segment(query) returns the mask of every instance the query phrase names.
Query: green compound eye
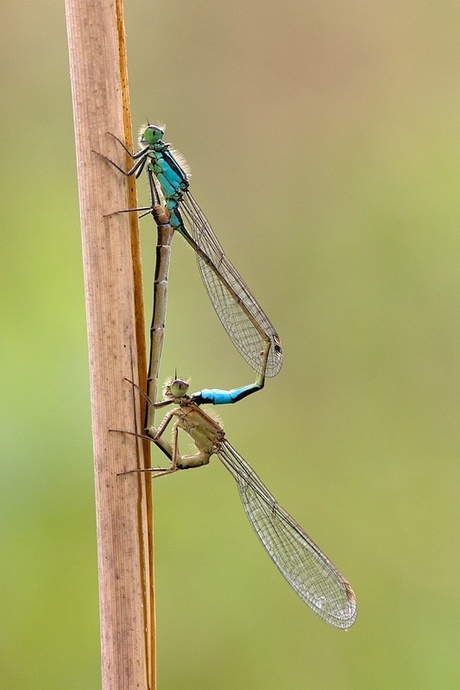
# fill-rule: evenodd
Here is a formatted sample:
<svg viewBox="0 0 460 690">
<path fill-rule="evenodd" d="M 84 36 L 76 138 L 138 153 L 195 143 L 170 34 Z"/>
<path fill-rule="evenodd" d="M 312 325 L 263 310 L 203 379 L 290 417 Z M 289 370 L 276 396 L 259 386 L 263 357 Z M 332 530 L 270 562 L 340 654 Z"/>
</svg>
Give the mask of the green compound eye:
<svg viewBox="0 0 460 690">
<path fill-rule="evenodd" d="M 141 144 L 150 146 L 154 145 L 163 139 L 164 134 L 164 130 L 154 125 L 149 125 L 145 129 L 143 127 L 140 132 L 140 140 Z"/>
<path fill-rule="evenodd" d="M 171 382 L 170 387 L 170 392 L 173 397 L 183 397 L 187 393 L 189 386 L 188 382 L 180 379 L 176 379 Z"/>
</svg>

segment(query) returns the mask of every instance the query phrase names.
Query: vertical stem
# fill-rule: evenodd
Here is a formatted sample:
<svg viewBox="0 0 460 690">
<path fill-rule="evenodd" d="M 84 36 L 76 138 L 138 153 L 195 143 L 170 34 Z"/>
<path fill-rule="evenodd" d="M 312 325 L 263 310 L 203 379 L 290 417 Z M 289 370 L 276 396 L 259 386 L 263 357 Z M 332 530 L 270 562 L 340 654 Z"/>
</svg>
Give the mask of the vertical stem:
<svg viewBox="0 0 460 690">
<path fill-rule="evenodd" d="M 113 429 L 136 430 L 144 415 L 143 402 L 124 378 L 129 377 L 143 388 L 146 375 L 142 290 L 137 221 L 136 214 L 107 215 L 114 211 L 137 206 L 134 182 L 114 173 L 113 169 L 94 150 L 116 159 L 120 152 L 106 133 L 110 131 L 132 146 L 122 0 L 66 0 L 66 10 L 76 144 L 87 318 L 94 456 L 102 653 L 102 686 L 104 690 L 140 688 L 154 690 L 156 673 L 154 637 L 153 548 L 151 529 L 151 481 L 148 474 L 139 473 L 117 476 L 123 470 L 150 466 L 148 445 L 135 437 L 109 431 Z"/>
</svg>

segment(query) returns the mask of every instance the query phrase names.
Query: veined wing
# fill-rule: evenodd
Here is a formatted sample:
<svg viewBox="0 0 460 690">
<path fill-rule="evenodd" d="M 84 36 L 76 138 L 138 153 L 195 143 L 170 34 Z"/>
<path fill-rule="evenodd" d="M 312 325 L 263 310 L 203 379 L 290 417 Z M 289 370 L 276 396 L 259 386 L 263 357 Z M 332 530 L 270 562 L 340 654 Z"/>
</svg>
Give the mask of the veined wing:
<svg viewBox="0 0 460 690">
<path fill-rule="evenodd" d="M 249 465 L 225 439 L 217 452 L 217 456 L 234 477 L 237 482 L 242 503 L 246 513 L 257 535 L 268 553 L 284 577 L 303 600 L 314 612 L 332 626 L 342 629 L 347 629 L 354 623 L 357 613 L 356 601 L 354 593 L 350 585 L 327 557 L 306 533 L 278 503 Z"/>
<path fill-rule="evenodd" d="M 226 256 L 208 221 L 189 191 L 185 191 L 179 203 L 179 207 L 188 220 L 188 229 L 193 240 L 205 255 L 205 257 L 196 252 L 198 266 L 213 306 L 229 336 L 241 354 L 256 372 L 261 373 L 263 368 L 263 354 L 267 341 L 271 343 L 265 374 L 269 377 L 273 377 L 279 372 L 282 362 L 282 350 L 279 336 L 266 315 L 235 268 Z M 215 271 L 221 275 L 220 279 Z"/>
</svg>

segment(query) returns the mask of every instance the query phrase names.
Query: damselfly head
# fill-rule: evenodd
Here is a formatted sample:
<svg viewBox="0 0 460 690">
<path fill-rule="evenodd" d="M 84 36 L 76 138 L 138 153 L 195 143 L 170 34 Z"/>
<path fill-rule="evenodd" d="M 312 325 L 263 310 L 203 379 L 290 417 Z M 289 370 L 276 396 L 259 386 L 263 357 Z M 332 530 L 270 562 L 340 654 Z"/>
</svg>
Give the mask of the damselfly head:
<svg viewBox="0 0 460 690">
<path fill-rule="evenodd" d="M 164 134 L 165 130 L 165 125 L 152 125 L 148 123 L 144 123 L 141 127 L 139 131 L 139 143 L 140 147 L 151 146 L 156 144 L 163 139 Z"/>
<path fill-rule="evenodd" d="M 184 380 L 177 378 L 177 372 L 174 379 L 172 378 L 167 379 L 163 390 L 163 394 L 165 398 L 180 398 L 186 395 L 189 388 L 189 380 Z"/>
</svg>

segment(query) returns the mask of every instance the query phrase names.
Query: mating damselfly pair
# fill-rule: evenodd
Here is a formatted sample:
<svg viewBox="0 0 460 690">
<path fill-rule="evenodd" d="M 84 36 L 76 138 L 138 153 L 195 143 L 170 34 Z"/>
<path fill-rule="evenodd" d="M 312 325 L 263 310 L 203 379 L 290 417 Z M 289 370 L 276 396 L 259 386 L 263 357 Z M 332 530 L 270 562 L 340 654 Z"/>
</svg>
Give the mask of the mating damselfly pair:
<svg viewBox="0 0 460 690">
<path fill-rule="evenodd" d="M 175 404 L 175 408 L 168 412 L 158 428 L 151 426 L 147 415 L 145 437 L 157 444 L 170 460 L 170 467 L 163 469 L 148 469 L 155 477 L 206 464 L 214 453 L 236 481 L 244 509 L 260 541 L 287 581 L 312 610 L 331 625 L 340 629 L 348 629 L 356 619 L 356 601 L 352 588 L 338 570 L 307 534 L 277 502 L 251 467 L 226 439 L 222 427 L 200 407 L 204 404 L 224 404 L 233 403 L 262 388 L 266 377 L 275 376 L 281 368 L 282 352 L 279 336 L 266 315 L 235 268 L 226 256 L 207 219 L 190 192 L 187 166 L 183 158 L 164 141 L 164 128 L 149 124 L 142 127 L 139 138 L 139 151 L 133 154 L 117 139 L 134 161 L 132 168 L 127 171 L 110 161 L 122 174 L 139 176 L 145 168 L 148 177 L 151 199 L 151 206 L 130 210 L 153 214 L 164 251 L 157 250 L 151 344 L 164 324 L 166 308 L 169 248 L 174 232 L 178 232 L 194 249 L 199 269 L 210 299 L 222 324 L 239 352 L 257 373 L 256 383 L 226 391 L 207 389 L 188 395 L 188 382 L 176 378 L 167 382 L 164 392 L 164 400 L 157 402 L 148 399 L 148 407 L 152 410 Z M 179 452 L 179 430 L 187 432 L 194 442 L 196 453 L 184 456 Z M 165 440 L 162 434 L 174 418 L 172 444 Z M 151 356 L 149 380 L 153 377 Z"/>
</svg>

